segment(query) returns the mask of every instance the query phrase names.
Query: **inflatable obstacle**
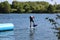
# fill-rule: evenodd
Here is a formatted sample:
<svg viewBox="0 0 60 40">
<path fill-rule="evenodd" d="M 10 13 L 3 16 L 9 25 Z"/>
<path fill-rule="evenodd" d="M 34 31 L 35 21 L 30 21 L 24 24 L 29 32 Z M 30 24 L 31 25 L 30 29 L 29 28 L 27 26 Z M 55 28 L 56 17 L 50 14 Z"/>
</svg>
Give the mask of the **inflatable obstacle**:
<svg viewBox="0 0 60 40">
<path fill-rule="evenodd" d="M 11 30 L 15 29 L 14 28 L 14 25 L 11 23 L 0 23 L 0 31 Z"/>
</svg>

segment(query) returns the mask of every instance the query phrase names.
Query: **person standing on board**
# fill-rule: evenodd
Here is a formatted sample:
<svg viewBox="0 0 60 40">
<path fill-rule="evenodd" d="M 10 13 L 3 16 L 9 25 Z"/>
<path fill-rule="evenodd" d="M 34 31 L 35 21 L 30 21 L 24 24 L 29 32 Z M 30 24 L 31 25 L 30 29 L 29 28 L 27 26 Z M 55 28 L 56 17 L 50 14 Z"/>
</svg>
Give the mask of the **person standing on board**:
<svg viewBox="0 0 60 40">
<path fill-rule="evenodd" d="M 34 26 L 34 16 L 30 16 L 30 29 L 32 25 L 32 22 Z"/>
<path fill-rule="evenodd" d="M 36 17 L 33 16 L 28 17 L 30 18 L 30 29 L 32 27 L 32 23 L 33 23 L 33 27 L 36 27 L 38 25 L 34 23 L 34 18 Z"/>
</svg>

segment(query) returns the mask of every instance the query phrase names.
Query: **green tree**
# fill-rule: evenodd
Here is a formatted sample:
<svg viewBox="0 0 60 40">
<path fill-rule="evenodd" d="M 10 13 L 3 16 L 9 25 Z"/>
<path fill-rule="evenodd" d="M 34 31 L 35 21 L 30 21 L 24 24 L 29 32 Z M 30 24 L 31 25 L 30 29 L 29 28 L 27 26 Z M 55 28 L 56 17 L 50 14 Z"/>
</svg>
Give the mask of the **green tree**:
<svg viewBox="0 0 60 40">
<path fill-rule="evenodd" d="M 13 9 L 17 9 L 19 4 L 19 2 L 15 1 L 12 2 L 12 7 Z"/>
<path fill-rule="evenodd" d="M 59 10 L 60 10 L 60 4 L 57 4 L 59 5 L 55 5 L 57 6 L 56 9 Z"/>
<path fill-rule="evenodd" d="M 1 12 L 5 13 L 9 13 L 11 10 L 10 3 L 9 5 L 8 1 L 6 1 L 1 3 L 0 2 L 1 5 L 0 6 Z"/>
<path fill-rule="evenodd" d="M 55 8 L 53 5 L 49 5 L 48 10 L 47 8 L 47 12 L 52 13 L 54 13 L 56 9 Z"/>
<path fill-rule="evenodd" d="M 30 7 L 29 3 L 28 3 L 24 5 L 25 12 L 32 12 L 31 8 Z"/>
<path fill-rule="evenodd" d="M 18 9 L 17 7 L 17 12 L 20 13 L 24 13 L 25 11 L 25 9 L 23 9 L 23 5 L 21 4 L 20 3 Z"/>
<path fill-rule="evenodd" d="M 3 7 L 4 7 L 2 2 L 1 4 L 0 2 L 0 13 L 4 12 L 3 11 Z"/>
</svg>

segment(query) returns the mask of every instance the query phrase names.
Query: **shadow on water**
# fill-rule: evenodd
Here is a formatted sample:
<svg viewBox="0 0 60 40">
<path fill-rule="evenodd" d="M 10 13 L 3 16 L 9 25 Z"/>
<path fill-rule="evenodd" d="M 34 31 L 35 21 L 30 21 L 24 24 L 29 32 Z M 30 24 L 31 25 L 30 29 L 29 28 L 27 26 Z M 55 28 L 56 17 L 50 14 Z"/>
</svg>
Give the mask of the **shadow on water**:
<svg viewBox="0 0 60 40">
<path fill-rule="evenodd" d="M 60 22 L 59 24 L 60 19 L 60 15 L 58 14 L 56 14 L 54 18 L 55 18 L 55 19 L 48 17 L 44 18 L 47 19 L 53 26 L 54 24 L 54 28 L 53 29 L 57 30 L 57 32 L 55 31 L 57 39 L 58 40 L 60 40 Z"/>
<path fill-rule="evenodd" d="M 57 31 L 59 32 L 55 32 L 56 34 L 57 40 L 60 40 L 60 30 Z"/>
<path fill-rule="evenodd" d="M 57 26 L 57 27 L 59 27 L 54 29 L 58 31 L 59 32 L 55 32 L 57 33 L 56 37 L 57 35 L 58 40 L 60 40 L 60 27 Z M 55 15 L 57 16 L 56 19 L 59 20 L 60 20 L 60 15 Z M 58 25 L 60 26 L 60 24 Z"/>
<path fill-rule="evenodd" d="M 34 40 L 35 28 L 30 28 L 30 34 L 29 37 L 30 35 L 30 40 Z"/>
<path fill-rule="evenodd" d="M 13 29 L 9 29 L 11 30 L 0 30 L 0 32 L 2 32 L 13 31 Z"/>
</svg>

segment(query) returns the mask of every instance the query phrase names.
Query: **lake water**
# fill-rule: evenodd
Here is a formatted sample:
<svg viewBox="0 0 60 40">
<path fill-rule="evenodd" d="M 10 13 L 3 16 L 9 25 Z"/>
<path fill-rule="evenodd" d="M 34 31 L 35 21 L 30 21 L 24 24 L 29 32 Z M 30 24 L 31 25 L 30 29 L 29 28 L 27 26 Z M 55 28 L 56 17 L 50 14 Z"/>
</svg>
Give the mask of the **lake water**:
<svg viewBox="0 0 60 40">
<path fill-rule="evenodd" d="M 49 17 L 55 19 L 56 15 L 56 14 L 0 14 L 0 23 L 13 23 L 14 25 L 14 30 L 10 31 L 0 32 L 0 40 L 59 40 L 58 37 L 57 35 L 56 37 L 57 33 L 54 33 L 58 31 L 54 29 L 52 29 L 54 26 L 50 24 L 50 22 L 44 18 Z M 29 20 L 29 16 L 31 15 L 35 16 L 35 22 L 38 26 L 37 25 L 34 29 L 30 29 L 29 25 L 30 27 L 29 23 L 30 24 Z M 59 20 L 56 22 L 60 22 Z"/>
</svg>

